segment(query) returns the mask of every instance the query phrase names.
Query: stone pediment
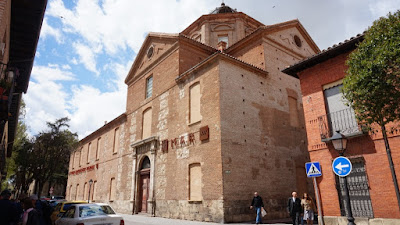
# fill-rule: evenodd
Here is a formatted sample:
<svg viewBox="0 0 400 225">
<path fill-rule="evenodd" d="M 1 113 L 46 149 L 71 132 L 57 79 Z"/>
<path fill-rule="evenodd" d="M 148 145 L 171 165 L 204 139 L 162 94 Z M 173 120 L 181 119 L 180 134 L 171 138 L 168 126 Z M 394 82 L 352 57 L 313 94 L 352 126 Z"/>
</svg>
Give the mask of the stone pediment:
<svg viewBox="0 0 400 225">
<path fill-rule="evenodd" d="M 134 155 L 139 154 L 144 154 L 148 152 L 152 153 L 153 154 L 155 153 L 158 147 L 159 142 L 159 138 L 157 136 L 153 136 L 136 142 L 132 144 L 131 145 Z"/>
<path fill-rule="evenodd" d="M 149 33 L 139 51 L 129 72 L 125 80 L 125 83 L 128 84 L 138 75 L 142 74 L 148 68 L 155 63 L 164 56 L 166 55 L 165 53 L 172 48 L 174 44 L 178 42 L 178 34 Z"/>
</svg>

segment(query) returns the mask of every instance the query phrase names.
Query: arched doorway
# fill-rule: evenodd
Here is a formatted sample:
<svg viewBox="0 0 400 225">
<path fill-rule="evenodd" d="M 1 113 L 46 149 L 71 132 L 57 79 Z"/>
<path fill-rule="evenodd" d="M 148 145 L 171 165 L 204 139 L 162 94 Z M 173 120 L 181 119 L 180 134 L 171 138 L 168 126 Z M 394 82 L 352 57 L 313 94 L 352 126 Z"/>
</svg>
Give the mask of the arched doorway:
<svg viewBox="0 0 400 225">
<path fill-rule="evenodd" d="M 150 183 L 150 160 L 146 155 L 142 161 L 139 172 L 139 189 L 138 193 L 139 201 L 138 207 L 139 206 L 138 212 L 147 212 L 147 201 L 149 197 Z"/>
</svg>

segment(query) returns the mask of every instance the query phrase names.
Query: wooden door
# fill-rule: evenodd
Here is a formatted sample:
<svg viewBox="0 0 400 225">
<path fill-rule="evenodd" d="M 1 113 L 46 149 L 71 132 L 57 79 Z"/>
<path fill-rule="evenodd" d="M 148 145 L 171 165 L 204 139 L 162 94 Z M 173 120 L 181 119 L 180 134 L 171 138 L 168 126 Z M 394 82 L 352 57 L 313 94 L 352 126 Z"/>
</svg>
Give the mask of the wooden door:
<svg viewBox="0 0 400 225">
<path fill-rule="evenodd" d="M 146 175 L 141 175 L 140 184 L 140 195 L 141 199 L 140 208 L 140 212 L 147 212 L 147 202 L 149 195 L 150 177 L 150 175 L 148 174 Z"/>
</svg>

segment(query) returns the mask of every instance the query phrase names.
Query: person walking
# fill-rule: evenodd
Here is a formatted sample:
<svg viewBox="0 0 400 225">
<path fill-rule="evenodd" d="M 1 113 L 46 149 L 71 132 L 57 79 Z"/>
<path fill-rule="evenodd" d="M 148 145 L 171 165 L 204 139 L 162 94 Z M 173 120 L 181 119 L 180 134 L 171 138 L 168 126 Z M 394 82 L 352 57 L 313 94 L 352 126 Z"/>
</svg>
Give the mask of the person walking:
<svg viewBox="0 0 400 225">
<path fill-rule="evenodd" d="M 262 217 L 261 212 L 264 208 L 263 200 L 262 199 L 258 194 L 258 192 L 255 192 L 254 195 L 253 199 L 251 203 L 250 209 L 255 209 L 257 215 L 256 218 L 256 224 L 261 224 L 262 222 Z"/>
<path fill-rule="evenodd" d="M 34 204 L 31 198 L 26 198 L 23 202 L 25 212 L 24 210 L 24 212 L 22 220 L 22 225 L 40 225 L 40 216 L 38 212 L 34 207 Z"/>
<path fill-rule="evenodd" d="M 301 205 L 301 201 L 297 196 L 297 192 L 292 192 L 292 197 L 289 198 L 288 201 L 287 209 L 292 219 L 293 225 L 299 225 L 300 219 L 300 214 L 302 210 Z"/>
<path fill-rule="evenodd" d="M 3 225 L 12 225 L 17 224 L 18 220 L 18 212 L 16 206 L 13 202 L 10 201 L 11 193 L 9 190 L 5 190 L 1 192 L 0 197 L 1 195 L 0 206 L 0 224 Z"/>
<path fill-rule="evenodd" d="M 303 197 L 301 201 L 301 204 L 304 209 L 304 215 L 302 219 L 307 221 L 307 224 L 313 224 L 314 218 L 315 205 L 312 198 L 306 193 L 305 194 L 304 192 Z"/>
</svg>

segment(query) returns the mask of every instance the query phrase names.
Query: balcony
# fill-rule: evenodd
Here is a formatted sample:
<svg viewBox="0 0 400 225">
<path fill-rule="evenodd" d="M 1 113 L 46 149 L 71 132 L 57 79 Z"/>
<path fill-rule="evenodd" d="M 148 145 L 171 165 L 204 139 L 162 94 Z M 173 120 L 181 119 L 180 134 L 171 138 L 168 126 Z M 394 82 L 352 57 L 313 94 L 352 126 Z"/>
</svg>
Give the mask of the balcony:
<svg viewBox="0 0 400 225">
<path fill-rule="evenodd" d="M 328 142 L 332 136 L 335 131 L 341 131 L 339 132 L 347 137 L 351 137 L 358 136 L 365 134 L 367 130 L 365 125 L 358 122 L 356 118 L 354 110 L 352 108 L 349 108 L 334 112 L 318 117 L 318 121 L 320 130 L 321 142 Z"/>
</svg>

